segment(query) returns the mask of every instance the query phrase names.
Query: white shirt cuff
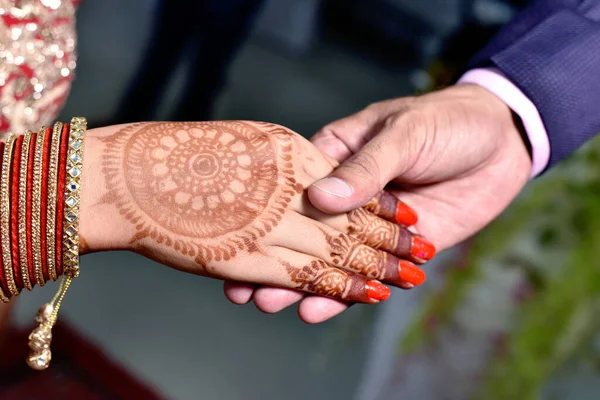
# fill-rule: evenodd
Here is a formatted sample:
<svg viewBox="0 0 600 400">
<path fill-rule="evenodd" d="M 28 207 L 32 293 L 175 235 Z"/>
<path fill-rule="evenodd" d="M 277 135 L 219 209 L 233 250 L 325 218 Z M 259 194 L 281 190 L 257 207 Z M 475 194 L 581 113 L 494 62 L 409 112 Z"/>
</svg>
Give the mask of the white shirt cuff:
<svg viewBox="0 0 600 400">
<path fill-rule="evenodd" d="M 533 102 L 500 71 L 494 68 L 481 68 L 471 70 L 467 72 L 461 77 L 457 83 L 469 83 L 476 84 L 488 90 L 495 95 L 501 100 L 514 112 L 520 117 L 530 142 L 532 153 L 532 167 L 530 178 L 533 178 L 541 173 L 547 167 L 550 157 L 550 145 L 548 136 L 539 112 Z"/>
</svg>

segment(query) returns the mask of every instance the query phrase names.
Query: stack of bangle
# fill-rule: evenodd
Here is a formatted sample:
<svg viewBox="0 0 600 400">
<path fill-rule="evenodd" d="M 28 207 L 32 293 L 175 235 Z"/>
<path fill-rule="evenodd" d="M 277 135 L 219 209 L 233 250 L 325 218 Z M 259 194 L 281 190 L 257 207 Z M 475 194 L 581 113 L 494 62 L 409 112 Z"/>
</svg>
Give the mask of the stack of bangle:
<svg viewBox="0 0 600 400">
<path fill-rule="evenodd" d="M 29 338 L 30 355 L 27 360 L 29 366 L 38 370 L 48 368 L 51 359 L 50 344 L 52 335 L 51 330 L 56 321 L 59 308 L 65 293 L 71 282 L 79 273 L 79 206 L 84 140 L 87 124 L 85 118 L 73 118 L 70 124 L 55 123 L 54 128 L 42 128 L 37 133 L 27 132 L 21 136 L 10 135 L 6 143 L 0 143 L 2 158 L 0 174 L 0 291 L 0 301 L 7 302 L 25 289 L 30 290 L 36 285 L 42 286 L 48 281 L 54 281 L 65 275 L 55 299 L 41 307 L 36 317 L 38 325 Z"/>
</svg>

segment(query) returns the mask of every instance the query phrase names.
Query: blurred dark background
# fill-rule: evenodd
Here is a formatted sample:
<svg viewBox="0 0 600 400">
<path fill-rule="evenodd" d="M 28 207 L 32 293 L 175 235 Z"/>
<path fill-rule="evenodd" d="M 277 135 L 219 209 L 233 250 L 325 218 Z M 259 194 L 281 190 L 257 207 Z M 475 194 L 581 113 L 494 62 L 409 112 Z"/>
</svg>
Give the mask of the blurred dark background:
<svg viewBox="0 0 600 400">
<path fill-rule="evenodd" d="M 97 1 L 91 0 L 83 2 L 79 14 L 79 78 L 64 114 L 86 107 L 93 122 L 102 123 L 166 118 L 171 119 L 244 118 L 261 119 L 284 124 L 308 137 L 323 124 L 362 108 L 370 102 L 412 93 L 430 86 L 431 79 L 425 71 L 442 57 L 456 64 L 464 63 L 500 25 L 510 19 L 520 2 L 488 0 L 245 0 Z"/>
<path fill-rule="evenodd" d="M 326 123 L 360 110 L 371 102 L 412 94 L 449 83 L 474 53 L 526 2 L 502 0 L 184 0 L 84 0 L 78 13 L 79 51 L 77 78 L 63 116 L 86 115 L 92 126 L 152 119 L 252 119 L 279 123 L 309 137 Z M 275 316 L 263 315 L 252 306 L 234 307 L 223 297 L 220 282 L 175 272 L 131 254 L 88 255 L 83 262 L 86 270 L 72 290 L 64 307 L 66 320 L 105 350 L 107 354 L 170 399 L 339 399 L 428 398 L 389 390 L 396 362 L 397 342 L 415 316 L 422 293 L 395 292 L 388 304 L 375 307 L 356 307 L 332 321 L 314 327 L 300 323 L 293 308 Z M 33 311 L 55 288 L 51 286 L 24 297 L 18 306 L 18 321 L 28 323 Z M 442 265 L 452 255 L 443 255 L 432 264 Z"/>
</svg>

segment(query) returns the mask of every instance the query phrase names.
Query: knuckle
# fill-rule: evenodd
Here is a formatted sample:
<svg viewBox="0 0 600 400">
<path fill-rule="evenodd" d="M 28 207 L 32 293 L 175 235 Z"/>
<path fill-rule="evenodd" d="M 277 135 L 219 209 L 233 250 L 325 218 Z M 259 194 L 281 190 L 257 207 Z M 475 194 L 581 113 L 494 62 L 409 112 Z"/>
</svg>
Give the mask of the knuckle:
<svg viewBox="0 0 600 400">
<path fill-rule="evenodd" d="M 379 186 L 380 180 L 379 178 L 380 174 L 380 169 L 376 158 L 372 153 L 363 151 L 356 154 L 346 161 L 345 165 L 349 174 L 353 176 L 355 181 L 358 179 L 361 185 L 368 185 L 376 182 Z M 372 146 L 375 153 L 377 153 L 378 145 L 374 144 Z"/>
<path fill-rule="evenodd" d="M 366 122 L 370 125 L 379 125 L 384 118 L 385 120 L 385 115 L 390 112 L 389 101 L 385 101 L 377 102 L 370 104 L 358 113 L 362 121 Z"/>
<path fill-rule="evenodd" d="M 381 252 L 370 247 L 362 245 L 353 253 L 352 260 L 357 272 L 369 278 L 374 278 L 378 279 L 383 277 L 385 270 L 382 254 Z"/>
<path fill-rule="evenodd" d="M 419 131 L 424 126 L 425 126 L 428 120 L 428 112 L 420 107 L 412 107 L 406 106 L 401 110 L 388 116 L 383 123 L 384 127 L 390 130 L 400 130 L 409 133 Z"/>
<path fill-rule="evenodd" d="M 408 107 L 402 112 L 390 116 L 383 122 L 386 135 L 392 138 L 390 142 L 396 144 L 399 155 L 404 161 L 402 164 L 406 166 L 413 165 L 420 156 L 425 150 L 436 134 L 436 122 L 433 114 L 426 108 L 416 107 Z M 396 171 L 400 173 L 406 171 Z"/>
<path fill-rule="evenodd" d="M 363 111 L 370 113 L 374 113 L 374 114 L 379 112 L 384 104 L 385 104 L 385 101 L 378 101 L 380 102 L 375 102 L 370 104 L 363 109 Z"/>
</svg>

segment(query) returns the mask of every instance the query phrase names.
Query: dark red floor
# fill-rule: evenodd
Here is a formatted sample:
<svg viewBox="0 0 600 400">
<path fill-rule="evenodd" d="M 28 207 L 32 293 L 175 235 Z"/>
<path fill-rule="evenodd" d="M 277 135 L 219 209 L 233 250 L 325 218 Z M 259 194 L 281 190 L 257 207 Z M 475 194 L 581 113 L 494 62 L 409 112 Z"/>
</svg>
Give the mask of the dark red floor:
<svg viewBox="0 0 600 400">
<path fill-rule="evenodd" d="M 66 400 L 70 399 L 85 400 L 106 400 L 135 399 L 152 400 L 165 399 L 154 390 L 131 375 L 121 366 L 107 358 L 100 349 L 64 324 L 58 323 L 53 330 L 52 353 L 52 364 L 48 370 L 41 372 L 32 371 L 24 362 L 28 351 L 27 338 L 30 331 L 11 331 L 0 351 L 0 400 Z"/>
</svg>

